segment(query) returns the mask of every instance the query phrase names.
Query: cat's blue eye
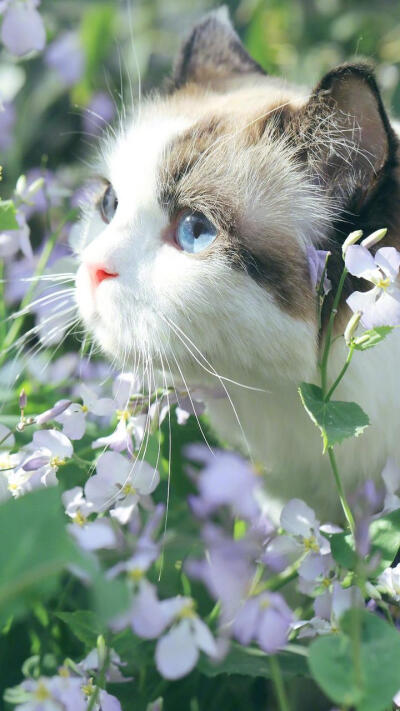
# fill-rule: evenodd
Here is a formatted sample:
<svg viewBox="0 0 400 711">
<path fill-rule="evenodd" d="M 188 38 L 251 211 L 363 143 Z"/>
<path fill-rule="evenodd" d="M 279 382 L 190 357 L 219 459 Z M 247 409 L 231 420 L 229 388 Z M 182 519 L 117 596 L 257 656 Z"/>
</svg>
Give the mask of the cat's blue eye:
<svg viewBox="0 0 400 711">
<path fill-rule="evenodd" d="M 118 200 L 115 192 L 111 184 L 108 184 L 99 205 L 101 217 L 106 224 L 110 223 L 116 211 L 118 204 Z"/>
<path fill-rule="evenodd" d="M 176 240 L 178 244 L 184 251 L 195 254 L 204 250 L 212 244 L 216 238 L 218 233 L 217 228 L 201 213 L 186 213 L 179 220 L 176 230 Z"/>
</svg>

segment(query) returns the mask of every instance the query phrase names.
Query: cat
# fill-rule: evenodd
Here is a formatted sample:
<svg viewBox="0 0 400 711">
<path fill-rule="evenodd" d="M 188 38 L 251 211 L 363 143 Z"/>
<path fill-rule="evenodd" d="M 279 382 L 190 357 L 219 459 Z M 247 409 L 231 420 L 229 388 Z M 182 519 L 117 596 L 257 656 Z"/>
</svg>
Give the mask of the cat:
<svg viewBox="0 0 400 711">
<path fill-rule="evenodd" d="M 318 356 L 320 345 L 316 316 L 316 299 L 307 264 L 306 249 L 310 245 L 331 251 L 329 274 L 334 293 L 341 267 L 341 245 L 349 232 L 361 228 L 365 234 L 382 227 L 389 228 L 385 244 L 400 247 L 398 140 L 380 97 L 373 71 L 368 63 L 345 64 L 327 72 L 313 92 L 268 75 L 246 52 L 223 7 L 203 17 L 180 49 L 168 88 L 142 103 L 132 118 L 103 143 L 99 165 L 103 185 L 84 217 L 78 256 L 76 298 L 84 324 L 106 354 L 125 367 L 140 368 L 149 363 L 172 380 L 207 389 L 224 386 L 228 398 L 205 397 L 210 421 L 223 442 L 249 455 L 264 466 L 266 496 L 272 517 L 278 517 L 282 503 L 295 496 L 306 500 L 323 520 L 341 521 L 338 497 L 319 433 L 302 408 L 297 388 L 301 381 L 319 383 Z M 400 421 L 398 403 L 400 388 L 400 334 L 396 331 L 379 346 L 355 357 L 336 395 L 340 399 L 359 402 L 372 422 L 363 435 L 337 446 L 337 459 L 348 493 L 368 477 L 378 479 L 388 455 L 400 463 Z M 336 335 L 341 334 L 351 314 L 344 300 L 351 290 L 363 288 L 359 280 L 350 280 L 336 319 Z M 333 380 L 346 358 L 344 339 L 338 337 L 333 348 L 330 376 Z"/>
</svg>

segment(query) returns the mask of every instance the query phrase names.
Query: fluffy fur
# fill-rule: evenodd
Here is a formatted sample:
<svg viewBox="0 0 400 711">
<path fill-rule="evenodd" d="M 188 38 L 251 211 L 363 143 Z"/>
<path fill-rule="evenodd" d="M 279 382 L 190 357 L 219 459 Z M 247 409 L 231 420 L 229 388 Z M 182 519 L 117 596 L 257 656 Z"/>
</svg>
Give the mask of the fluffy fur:
<svg viewBox="0 0 400 711">
<path fill-rule="evenodd" d="M 105 226 L 96 204 L 85 215 L 79 252 L 80 266 L 77 278 L 77 300 L 85 325 L 108 355 L 126 367 L 143 367 L 149 363 L 167 375 L 169 382 L 209 386 L 224 385 L 229 398 L 208 400 L 211 421 L 222 438 L 264 465 L 267 498 L 275 516 L 282 501 L 297 495 L 316 507 L 320 517 L 341 518 L 331 476 L 318 433 L 301 406 L 296 388 L 301 380 L 317 382 L 318 339 L 314 297 L 309 278 L 305 251 L 308 244 L 332 249 L 331 279 L 335 282 L 341 242 L 351 229 L 390 226 L 391 245 L 399 241 L 398 210 L 397 142 L 385 112 L 371 70 L 367 65 L 346 66 L 330 72 L 313 92 L 295 88 L 267 75 L 245 52 L 223 9 L 207 16 L 194 29 L 179 55 L 169 92 L 149 100 L 123 129 L 103 147 L 102 176 L 113 186 L 119 202 L 114 216 Z M 338 459 L 349 491 L 366 477 L 378 477 L 388 455 L 400 459 L 398 403 L 400 336 L 398 332 L 379 347 L 356 357 L 336 397 L 359 402 L 370 416 L 371 426 L 361 438 L 339 446 Z M 184 209 L 204 213 L 219 230 L 214 244 L 199 255 L 186 254 L 173 243 L 174 225 Z M 93 288 L 87 266 L 95 264 L 120 275 Z M 332 375 L 340 368 L 346 355 L 342 339 L 333 348 Z M 339 324 L 349 317 L 342 304 Z"/>
</svg>

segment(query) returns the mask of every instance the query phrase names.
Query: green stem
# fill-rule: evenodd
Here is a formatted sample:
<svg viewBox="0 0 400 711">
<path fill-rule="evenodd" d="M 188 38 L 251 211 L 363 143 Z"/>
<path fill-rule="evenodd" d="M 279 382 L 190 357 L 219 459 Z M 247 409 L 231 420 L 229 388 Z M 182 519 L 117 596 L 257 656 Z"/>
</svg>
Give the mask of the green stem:
<svg viewBox="0 0 400 711">
<path fill-rule="evenodd" d="M 6 317 L 5 293 L 4 295 L 5 287 L 4 277 L 5 275 L 4 261 L 2 259 L 0 262 L 0 344 L 2 344 L 5 338 L 6 334 L 6 323 L 5 321 Z"/>
<path fill-rule="evenodd" d="M 334 322 L 343 289 L 344 283 L 348 272 L 347 271 L 346 267 L 344 267 L 339 283 L 337 291 L 334 300 L 328 323 L 323 353 L 320 366 L 321 370 L 322 387 L 323 395 L 326 393 L 327 379 L 327 366 L 331 343 Z"/>
<path fill-rule="evenodd" d="M 281 672 L 280 668 L 279 663 L 276 656 L 271 656 L 269 659 L 271 673 L 271 677 L 274 685 L 275 692 L 279 707 L 279 711 L 290 711 L 290 709 L 286 693 L 284 686 Z"/>
<path fill-rule="evenodd" d="M 324 398 L 326 402 L 330 400 L 333 393 L 341 381 L 345 374 L 350 364 L 354 351 L 354 346 L 350 346 L 346 361 L 342 369 L 333 384 Z"/>
<path fill-rule="evenodd" d="M 354 539 L 355 531 L 355 524 L 353 516 L 344 491 L 337 466 L 336 459 L 332 447 L 328 447 L 328 454 L 330 461 L 331 466 L 334 476 L 341 504 L 347 521 L 351 532 Z"/>
<path fill-rule="evenodd" d="M 110 650 L 107 645 L 106 652 L 104 662 L 98 674 L 96 681 L 96 685 L 95 689 L 93 693 L 90 697 L 89 702 L 87 706 L 87 711 L 93 711 L 99 695 L 100 689 L 103 689 L 105 686 L 105 678 L 107 670 L 109 665 L 110 657 Z"/>
<path fill-rule="evenodd" d="M 297 577 L 299 567 L 305 556 L 303 554 L 300 558 L 282 572 L 274 576 L 268 580 L 263 583 L 259 584 L 256 589 L 256 595 L 265 590 L 275 591 L 280 589 Z"/>
<path fill-rule="evenodd" d="M 49 238 L 44 247 L 33 276 L 34 278 L 23 299 L 20 305 L 20 310 L 24 310 L 30 303 L 36 288 L 39 277 L 43 274 L 56 242 L 65 224 L 77 213 L 75 209 L 68 212 L 66 216 L 60 223 L 58 227 Z M 21 314 L 13 323 L 4 340 L 3 351 L 0 357 L 0 365 L 2 365 L 6 357 L 8 349 L 13 345 L 20 332 L 27 314 Z"/>
</svg>

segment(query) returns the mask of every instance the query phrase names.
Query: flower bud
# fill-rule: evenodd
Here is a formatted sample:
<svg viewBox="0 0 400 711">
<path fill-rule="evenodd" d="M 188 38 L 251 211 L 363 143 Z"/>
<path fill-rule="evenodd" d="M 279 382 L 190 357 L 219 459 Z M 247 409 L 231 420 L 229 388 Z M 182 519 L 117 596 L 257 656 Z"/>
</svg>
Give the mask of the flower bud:
<svg viewBox="0 0 400 711">
<path fill-rule="evenodd" d="M 31 197 L 37 193 L 42 187 L 44 184 L 44 179 L 43 177 L 39 177 L 34 181 L 32 183 L 29 187 L 27 192 L 29 197 Z"/>
<path fill-rule="evenodd" d="M 20 196 L 22 196 L 26 189 L 26 183 L 27 183 L 25 175 L 21 175 L 18 179 L 16 185 L 15 192 Z"/>
<path fill-rule="evenodd" d="M 53 419 L 57 416 L 61 414 L 68 408 L 71 403 L 71 400 L 61 400 L 56 403 L 53 407 L 37 416 L 35 419 L 36 424 L 42 425 Z"/>
<path fill-rule="evenodd" d="M 386 236 L 387 232 L 387 228 L 384 228 L 377 230 L 372 233 L 361 242 L 361 246 L 362 246 L 368 249 L 376 244 L 382 240 Z"/>
<path fill-rule="evenodd" d="M 348 247 L 356 243 L 363 235 L 363 231 L 361 230 L 357 230 L 350 233 L 344 242 L 342 248 L 342 252 L 344 258 L 345 255 Z"/>
<path fill-rule="evenodd" d="M 358 326 L 362 315 L 362 311 L 358 311 L 353 314 L 348 323 L 345 330 L 344 334 L 344 338 L 347 345 L 350 346 L 354 335 L 356 330 Z"/>
<path fill-rule="evenodd" d="M 27 402 L 27 397 L 26 393 L 24 389 L 22 389 L 19 396 L 19 408 L 22 410 L 26 408 Z"/>
</svg>

